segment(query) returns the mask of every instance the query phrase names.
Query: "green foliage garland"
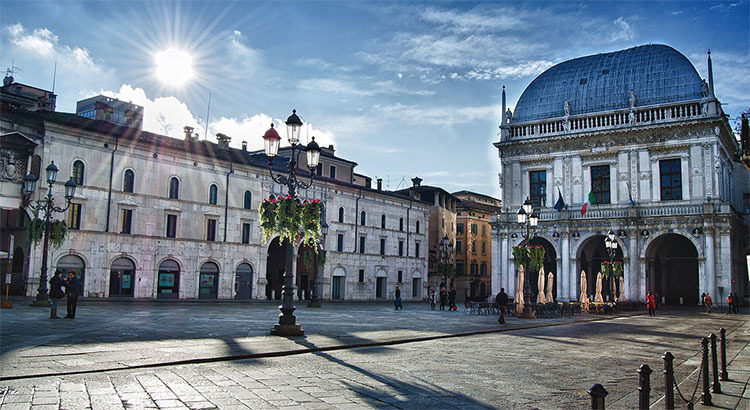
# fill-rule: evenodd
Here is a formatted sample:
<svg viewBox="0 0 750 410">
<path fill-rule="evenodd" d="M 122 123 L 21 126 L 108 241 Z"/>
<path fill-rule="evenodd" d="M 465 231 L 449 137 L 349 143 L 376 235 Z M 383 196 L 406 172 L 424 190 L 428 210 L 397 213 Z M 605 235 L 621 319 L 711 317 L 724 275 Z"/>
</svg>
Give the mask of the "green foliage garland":
<svg viewBox="0 0 750 410">
<path fill-rule="evenodd" d="M 315 252 L 311 250 L 307 250 L 304 254 L 304 264 L 308 269 L 312 269 L 314 265 L 315 259 Z M 320 269 L 324 266 L 326 258 L 326 251 L 320 250 L 317 255 L 318 268 Z"/>
<path fill-rule="evenodd" d="M 306 201 L 302 203 L 289 195 L 262 201 L 259 212 L 262 235 L 265 241 L 271 238 L 274 234 L 278 232 L 280 241 L 288 240 L 291 244 L 295 242 L 299 235 L 302 235 L 303 242 L 317 251 L 321 231 L 320 224 L 321 224 L 322 204 L 319 200 Z"/>
<path fill-rule="evenodd" d="M 67 225 L 64 221 L 58 220 L 50 221 L 50 226 L 49 241 L 53 248 L 59 248 L 63 243 L 66 237 L 68 229 L 67 230 Z M 33 218 L 28 226 L 28 231 L 30 239 L 35 246 L 43 239 L 45 228 L 45 221 L 38 218 Z"/>
<path fill-rule="evenodd" d="M 607 280 L 611 277 L 618 279 L 622 276 L 623 272 L 623 266 L 622 262 L 616 262 L 612 263 L 608 261 L 605 261 L 600 264 L 600 270 L 604 279 Z"/>
<path fill-rule="evenodd" d="M 544 247 L 539 245 L 522 245 L 520 246 L 513 246 L 512 251 L 514 259 L 514 263 L 517 267 L 524 263 L 528 256 L 529 266 L 529 270 L 537 270 L 543 267 L 545 252 Z"/>
</svg>

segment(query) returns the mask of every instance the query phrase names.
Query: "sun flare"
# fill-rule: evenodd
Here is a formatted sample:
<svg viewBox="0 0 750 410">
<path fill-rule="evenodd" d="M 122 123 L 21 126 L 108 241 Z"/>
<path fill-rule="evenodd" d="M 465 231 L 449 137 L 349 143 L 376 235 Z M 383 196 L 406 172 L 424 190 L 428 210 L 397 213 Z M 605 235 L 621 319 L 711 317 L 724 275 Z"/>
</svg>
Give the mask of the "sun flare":
<svg viewBox="0 0 750 410">
<path fill-rule="evenodd" d="M 177 49 L 171 48 L 159 52 L 155 54 L 156 72 L 156 76 L 165 84 L 177 87 L 182 85 L 193 77 L 193 71 L 192 67 L 193 59 L 189 53 Z"/>
</svg>

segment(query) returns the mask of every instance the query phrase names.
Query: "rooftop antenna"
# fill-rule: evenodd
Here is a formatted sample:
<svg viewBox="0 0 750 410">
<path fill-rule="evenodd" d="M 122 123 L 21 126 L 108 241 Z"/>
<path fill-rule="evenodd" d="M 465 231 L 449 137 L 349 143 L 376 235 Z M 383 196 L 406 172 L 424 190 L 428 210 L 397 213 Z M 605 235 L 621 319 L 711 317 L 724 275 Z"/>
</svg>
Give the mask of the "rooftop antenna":
<svg viewBox="0 0 750 410">
<path fill-rule="evenodd" d="M 54 64 L 53 77 L 52 92 L 54 95 L 55 90 L 56 78 L 56 73 L 57 61 L 56 60 Z"/>
<path fill-rule="evenodd" d="M 209 120 L 210 111 L 211 97 L 211 92 L 209 92 L 208 104 L 207 111 L 207 116 L 205 125 L 204 138 L 205 139 L 207 139 L 208 134 L 207 132 Z"/>
</svg>

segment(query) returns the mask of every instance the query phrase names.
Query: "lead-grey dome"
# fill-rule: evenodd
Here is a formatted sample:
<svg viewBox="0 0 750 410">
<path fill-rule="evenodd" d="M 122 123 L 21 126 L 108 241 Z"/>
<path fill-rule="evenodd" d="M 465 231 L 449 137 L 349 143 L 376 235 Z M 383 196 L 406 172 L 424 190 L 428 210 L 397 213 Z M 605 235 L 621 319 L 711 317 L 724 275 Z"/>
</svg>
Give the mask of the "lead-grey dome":
<svg viewBox="0 0 750 410">
<path fill-rule="evenodd" d="M 519 98 L 513 117 L 514 123 L 565 116 L 564 107 L 566 99 L 570 102 L 570 115 L 629 108 L 629 93 L 632 88 L 636 97 L 636 106 L 641 106 L 697 99 L 702 98 L 701 79 L 694 67 L 684 55 L 669 46 L 656 44 L 639 46 L 619 51 L 582 57 L 560 63 L 548 69 L 532 81 Z"/>
</svg>

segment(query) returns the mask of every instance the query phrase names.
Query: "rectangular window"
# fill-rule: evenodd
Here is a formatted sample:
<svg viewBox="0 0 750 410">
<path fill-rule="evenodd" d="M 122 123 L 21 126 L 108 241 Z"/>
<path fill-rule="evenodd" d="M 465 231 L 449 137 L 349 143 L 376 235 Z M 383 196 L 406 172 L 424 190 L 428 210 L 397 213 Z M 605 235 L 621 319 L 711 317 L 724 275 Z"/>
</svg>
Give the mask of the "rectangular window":
<svg viewBox="0 0 750 410">
<path fill-rule="evenodd" d="M 457 260 L 456 263 L 455 268 L 457 277 L 458 276 L 463 276 L 464 274 L 464 265 L 463 261 Z"/>
<path fill-rule="evenodd" d="M 477 224 L 471 224 L 471 234 L 476 235 L 477 235 L 478 231 L 478 229 Z"/>
<path fill-rule="evenodd" d="M 126 234 L 131 234 L 132 218 L 133 211 L 130 209 L 122 209 L 121 228 L 121 232 L 119 233 Z"/>
<path fill-rule="evenodd" d="M 486 241 L 482 241 L 482 243 L 481 250 L 482 254 L 486 254 Z"/>
<path fill-rule="evenodd" d="M 480 276 L 486 276 L 487 274 L 487 267 L 486 263 L 482 263 L 480 266 Z"/>
<path fill-rule="evenodd" d="M 399 256 L 403 256 L 404 247 L 404 243 L 401 239 L 399 242 L 398 254 Z"/>
<path fill-rule="evenodd" d="M 73 229 L 77 230 L 80 229 L 81 214 L 82 204 L 74 203 L 70 203 L 68 218 L 68 229 Z"/>
<path fill-rule="evenodd" d="M 417 242 L 415 244 L 415 257 L 418 258 L 420 257 L 420 244 L 421 243 Z"/>
<path fill-rule="evenodd" d="M 338 234 L 337 237 L 337 251 L 339 252 L 343 252 L 344 245 L 344 235 L 342 234 Z"/>
<path fill-rule="evenodd" d="M 660 161 L 660 177 L 661 199 L 662 201 L 675 200 L 682 200 L 682 195 L 681 166 L 680 159 L 674 159 L 672 160 L 664 160 Z"/>
<path fill-rule="evenodd" d="M 470 275 L 472 276 L 476 276 L 477 274 L 477 264 L 475 263 L 471 263 L 470 266 Z"/>
<path fill-rule="evenodd" d="M 329 176 L 331 179 L 335 179 L 336 177 L 336 167 L 333 165 L 332 164 L 329 168 Z"/>
<path fill-rule="evenodd" d="M 486 236 L 487 225 L 482 225 L 482 235 L 483 237 Z"/>
<path fill-rule="evenodd" d="M 472 253 L 476 253 L 476 241 L 472 241 L 471 245 L 471 249 Z"/>
<path fill-rule="evenodd" d="M 596 204 L 610 204 L 610 169 L 609 165 L 604 165 L 602 166 L 591 166 L 591 177 L 592 191 L 595 198 Z"/>
<path fill-rule="evenodd" d="M 456 229 L 457 234 L 463 234 L 464 232 L 464 224 L 462 223 L 458 223 Z"/>
<path fill-rule="evenodd" d="M 546 171 L 529 171 L 530 193 L 529 197 L 534 207 L 542 207 L 546 205 Z"/>
<path fill-rule="evenodd" d="M 365 282 L 364 281 L 365 271 L 364 269 L 360 269 L 359 272 L 359 276 L 358 281 L 361 283 Z"/>
<path fill-rule="evenodd" d="M 455 249 L 455 253 L 457 253 L 457 254 L 462 252 L 462 241 L 458 240 L 457 239 Z"/>
<path fill-rule="evenodd" d="M 242 226 L 241 243 L 244 244 L 249 244 L 250 242 L 250 230 L 251 224 L 249 223 L 243 223 Z"/>
<path fill-rule="evenodd" d="M 399 270 L 397 274 L 398 279 L 397 282 L 403 282 L 403 271 L 401 271 Z"/>
<path fill-rule="evenodd" d="M 383 238 L 381 238 L 380 241 L 380 255 L 385 255 L 385 246 L 386 240 Z"/>
<path fill-rule="evenodd" d="M 364 254 L 365 252 L 365 237 L 363 236 L 359 238 L 359 253 Z"/>
<path fill-rule="evenodd" d="M 213 219 L 208 219 L 207 221 L 206 238 L 207 241 L 215 241 L 217 220 Z"/>
<path fill-rule="evenodd" d="M 169 238 L 176 238 L 177 220 L 177 215 L 169 214 L 167 216 L 166 237 Z"/>
</svg>

